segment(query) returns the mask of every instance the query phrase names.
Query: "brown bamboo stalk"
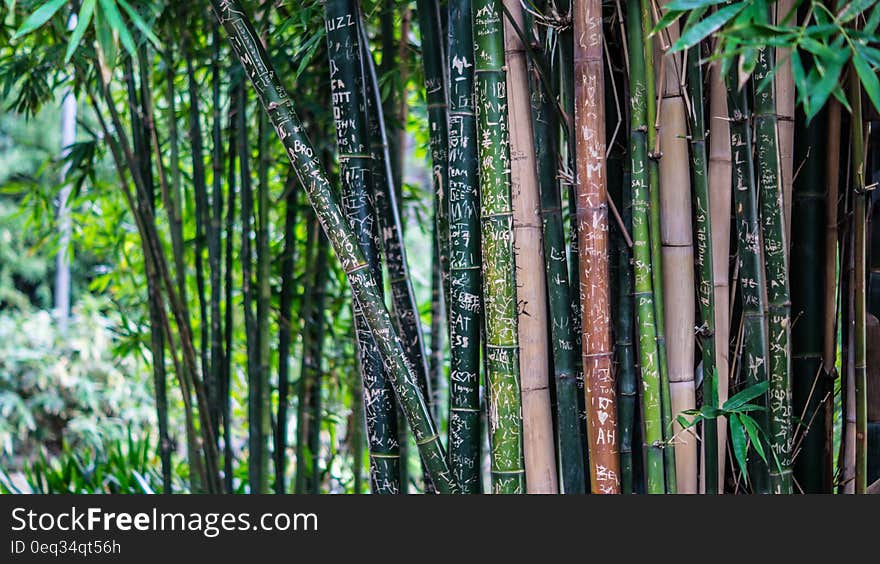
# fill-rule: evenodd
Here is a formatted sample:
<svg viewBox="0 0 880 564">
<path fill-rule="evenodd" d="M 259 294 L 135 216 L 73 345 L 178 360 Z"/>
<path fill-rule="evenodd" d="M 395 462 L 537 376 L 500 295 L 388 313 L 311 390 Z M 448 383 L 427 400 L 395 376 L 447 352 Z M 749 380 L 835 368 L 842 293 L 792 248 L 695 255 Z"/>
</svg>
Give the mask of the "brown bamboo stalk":
<svg viewBox="0 0 880 564">
<path fill-rule="evenodd" d="M 795 89 L 790 58 L 790 49 L 781 47 L 776 49 L 776 57 L 777 69 L 774 79 L 776 91 L 777 132 L 780 170 L 783 199 L 786 241 L 791 241 L 791 221 L 794 160 L 794 126 L 795 104 Z M 794 5 L 794 0 L 778 0 L 775 7 L 774 16 L 774 22 L 781 24 Z M 793 17 L 788 23 L 791 24 L 797 17 Z"/>
<path fill-rule="evenodd" d="M 715 335 L 717 374 L 718 405 L 723 405 L 728 396 L 730 361 L 729 349 L 730 335 L 730 265 L 729 258 L 732 175 L 731 152 L 726 89 L 720 64 L 713 64 L 710 69 L 710 82 L 709 159 L 708 170 L 710 193 L 710 212 L 711 216 L 716 328 Z M 718 418 L 718 480 L 719 486 L 723 491 L 726 452 L 727 428 L 726 419 Z"/>
<path fill-rule="evenodd" d="M 610 319 L 610 298 L 608 262 L 608 210 L 605 172 L 605 134 L 602 8 L 600 0 L 575 0 L 573 4 L 575 117 L 577 214 L 580 276 L 580 298 L 583 322 L 582 335 L 583 369 L 584 373 L 591 489 L 594 493 L 619 493 L 619 460 L 616 431 L 615 377 L 611 369 L 612 349 Z"/>
<path fill-rule="evenodd" d="M 824 317 L 825 321 L 823 355 L 823 365 L 826 377 L 834 380 L 837 376 L 836 364 L 837 356 L 837 330 L 838 288 L 837 281 L 839 226 L 838 219 L 841 118 L 841 107 L 838 101 L 833 98 L 828 101 L 825 156 L 826 212 L 825 237 L 825 308 Z M 825 459 L 826 475 L 830 480 L 833 475 L 833 428 L 834 402 L 830 401 L 825 405 L 826 431 L 826 454 Z M 831 491 L 832 484 L 828 482 L 826 491 Z"/>
<path fill-rule="evenodd" d="M 698 453 L 696 436 L 690 431 L 683 431 L 675 416 L 695 407 L 694 351 L 695 347 L 695 283 L 687 109 L 682 92 L 682 60 L 680 53 L 666 55 L 662 52 L 679 37 L 678 23 L 674 23 L 667 28 L 668 36 L 662 33 L 660 42 L 654 42 L 658 49 L 657 58 L 664 57 L 666 70 L 658 79 L 662 96 L 658 106 L 659 140 L 662 153 L 659 162 L 660 179 L 661 251 L 664 281 L 663 286 L 666 314 L 664 323 L 667 347 L 667 362 L 673 423 L 676 477 L 676 492 L 681 493 L 698 493 Z M 699 56 L 693 51 L 689 56 Z"/>
<path fill-rule="evenodd" d="M 508 119 L 510 134 L 511 193 L 513 200 L 514 246 L 516 271 L 521 382 L 523 413 L 523 439 L 527 492 L 541 494 L 558 493 L 558 485 L 549 384 L 548 304 L 543 249 L 543 226 L 539 212 L 540 204 L 535 156 L 526 52 L 518 31 L 524 30 L 521 0 L 505 0 L 504 43 L 507 71 L 506 80 L 508 92 Z"/>
</svg>

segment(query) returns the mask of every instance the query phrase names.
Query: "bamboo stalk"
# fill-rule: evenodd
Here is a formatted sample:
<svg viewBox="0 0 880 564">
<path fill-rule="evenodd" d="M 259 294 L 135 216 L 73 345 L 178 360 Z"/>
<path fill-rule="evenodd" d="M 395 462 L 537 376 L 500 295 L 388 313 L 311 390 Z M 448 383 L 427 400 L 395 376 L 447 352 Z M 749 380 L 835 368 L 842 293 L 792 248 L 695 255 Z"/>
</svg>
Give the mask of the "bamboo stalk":
<svg viewBox="0 0 880 564">
<path fill-rule="evenodd" d="M 591 486 L 592 493 L 619 493 L 620 488 L 615 375 L 611 368 L 612 347 L 611 338 L 610 292 L 608 284 L 608 211 L 605 162 L 605 130 L 602 15 L 601 2 L 594 0 L 577 0 L 573 3 L 574 49 L 574 130 L 576 134 L 577 214 L 580 266 L 580 288 L 582 312 L 582 344 Z"/>
<path fill-rule="evenodd" d="M 643 433 L 645 460 L 646 493 L 663 494 L 666 490 L 664 470 L 663 440 L 658 343 L 656 337 L 656 325 L 651 256 L 649 216 L 647 134 L 647 83 L 640 4 L 639 0 L 627 0 L 626 9 L 627 41 L 629 49 L 630 87 L 631 106 L 630 117 L 630 154 L 631 162 L 634 281 L 634 297 L 636 304 L 639 363 L 641 372 L 641 388 Z"/>
<path fill-rule="evenodd" d="M 540 202 L 532 126 L 528 71 L 524 43 L 518 34 L 524 30 L 521 0 L 504 0 L 504 49 L 508 98 L 508 117 L 510 152 L 510 170 L 514 233 L 518 312 L 518 333 L 523 413 L 523 438 L 527 489 L 528 493 L 545 494 L 558 492 L 558 484 L 549 383 L 549 361 L 547 288 L 544 267 L 542 222 L 539 214 Z"/>
<path fill-rule="evenodd" d="M 750 386 L 767 380 L 767 332 L 765 308 L 765 285 L 759 223 L 752 148 L 751 116 L 745 90 L 738 91 L 738 78 L 736 65 L 732 65 L 727 79 L 729 122 L 733 168 L 733 187 L 737 230 L 738 282 L 741 291 L 743 333 L 742 338 L 742 357 L 739 363 L 746 385 Z M 749 477 L 755 491 L 763 493 L 769 488 L 766 465 L 758 464 L 757 455 L 752 453 L 749 460 Z M 769 425 L 765 416 L 758 416 L 766 430 Z"/>
<path fill-rule="evenodd" d="M 493 0 L 477 0 L 472 3 L 472 31 L 474 40 L 475 102 L 479 142 L 482 262 L 486 341 L 486 376 L 488 404 L 488 426 L 491 449 L 492 490 L 496 493 L 524 493 L 526 488 L 523 454 L 523 432 L 517 316 L 513 220 L 507 111 L 509 101 L 505 79 L 504 41 L 500 5 Z"/>
<path fill-rule="evenodd" d="M 211 77 L 212 91 L 212 187 L 207 246 L 209 266 L 210 298 L 210 389 L 214 396 L 211 405 L 211 419 L 214 426 L 215 437 L 219 438 L 222 413 L 222 393 L 223 346 L 221 316 L 221 298 L 223 290 L 221 284 L 221 248 L 223 209 L 223 146 L 221 104 L 220 42 L 219 27 L 216 22 L 211 25 L 212 37 Z"/>
<path fill-rule="evenodd" d="M 768 395 L 770 447 L 778 462 L 770 464 L 770 483 L 773 493 L 784 494 L 792 493 L 791 472 L 793 438 L 791 420 L 791 307 L 788 277 L 788 245 L 786 237 L 777 134 L 775 87 L 771 81 L 764 90 L 758 90 L 757 85 L 775 66 L 774 50 L 767 48 L 758 51 L 758 58 L 753 78 L 755 106 L 756 170 L 760 193 L 761 221 L 767 294 L 769 351 L 768 362 L 769 389 Z"/>
<path fill-rule="evenodd" d="M 449 258 L 450 254 L 449 246 L 448 155 L 448 100 L 446 86 L 448 82 L 445 75 L 444 35 L 441 29 L 441 13 L 438 0 L 416 0 L 416 7 L 422 44 L 422 61 L 427 104 L 432 174 L 439 242 L 439 252 L 444 304 L 450 304 Z"/>
<path fill-rule="evenodd" d="M 529 58 L 531 116 L 534 135 L 535 155 L 540 194 L 540 211 L 543 227 L 545 272 L 550 316 L 550 335 L 552 346 L 560 474 L 564 494 L 585 494 L 585 478 L 583 444 L 579 411 L 577 375 L 577 352 L 571 306 L 572 299 L 567 260 L 560 186 L 557 176 L 560 160 L 559 132 L 560 126 L 558 111 L 547 85 L 540 76 L 536 67 L 537 63 Z M 537 26 L 529 13 L 524 13 L 524 26 L 532 32 L 533 50 L 547 40 L 544 26 Z M 539 3 L 535 8 L 546 9 L 546 3 Z"/>
<path fill-rule="evenodd" d="M 435 485 L 440 493 L 457 493 L 458 485 L 451 476 L 439 437 L 415 378 L 376 283 L 355 240 L 355 235 L 347 224 L 337 199 L 293 109 L 293 105 L 276 74 L 269 65 L 269 60 L 238 0 L 214 0 L 212 4 L 219 19 L 229 35 L 232 46 L 247 71 L 301 181 L 306 188 L 315 211 L 345 271 L 355 298 L 365 315 L 369 329 L 376 338 L 399 402 L 403 408 Z"/>
<path fill-rule="evenodd" d="M 290 367 L 290 353 L 294 289 L 294 265 L 296 258 L 296 249 L 297 194 L 295 190 L 294 177 L 291 172 L 287 184 L 284 236 L 284 246 L 280 260 L 281 286 L 279 298 L 278 341 L 278 406 L 277 410 L 274 452 L 275 479 L 274 490 L 276 494 L 286 494 L 286 475 L 288 420 L 287 414 L 289 401 Z"/>
<path fill-rule="evenodd" d="M 711 235 L 715 328 L 714 340 L 717 374 L 717 402 L 722 406 L 728 397 L 730 361 L 729 355 L 730 337 L 730 278 L 729 265 L 731 201 L 732 187 L 731 140 L 728 121 L 727 94 L 720 63 L 710 65 L 709 95 L 711 118 L 710 123 L 708 175 L 711 228 Z M 726 454 L 727 424 L 724 418 L 716 419 L 718 431 L 717 493 L 723 493 Z"/>
<path fill-rule="evenodd" d="M 368 121 L 365 114 L 367 99 L 362 62 L 361 42 L 358 29 L 359 16 L 354 0 L 328 0 L 325 4 L 325 22 L 330 63 L 330 75 L 339 162 L 342 180 L 342 197 L 343 209 L 368 265 L 373 280 L 378 284 L 377 293 L 382 294 L 382 279 L 375 236 L 375 215 L 372 198 L 372 171 L 373 161 L 369 145 Z M 397 413 L 391 386 L 387 378 L 375 337 L 371 334 L 361 305 L 356 301 L 354 305 L 356 334 L 364 386 L 365 411 L 370 459 L 371 490 L 378 494 L 397 494 L 400 490 L 400 457 L 397 426 Z"/>
<path fill-rule="evenodd" d="M 777 66 L 773 80 L 776 92 L 777 135 L 778 139 L 780 179 L 783 197 L 783 216 L 785 220 L 785 229 L 786 241 L 792 241 L 792 214 L 794 171 L 795 131 L 795 89 L 789 48 L 777 47 L 774 52 Z M 773 21 L 778 24 L 791 25 L 797 21 L 797 13 L 787 22 L 783 21 L 795 5 L 795 0 L 778 0 L 773 10 Z"/>
<path fill-rule="evenodd" d="M 481 493 L 480 365 L 482 314 L 480 259 L 480 223 L 478 142 L 473 90 L 474 86 L 474 58 L 472 30 L 471 0 L 450 0 L 449 5 L 449 47 L 448 60 L 450 81 L 449 114 L 449 146 L 450 300 L 449 304 L 451 368 L 449 394 L 449 453 L 452 470 L 465 493 Z"/>
<path fill-rule="evenodd" d="M 223 401 L 222 411 L 224 443 L 224 488 L 227 493 L 231 493 L 233 488 L 232 464 L 233 460 L 231 408 L 232 356 L 234 320 L 233 295 L 235 215 L 236 207 L 236 177 L 237 117 L 235 113 L 239 107 L 238 96 L 244 96 L 243 83 L 241 79 L 230 88 L 228 160 L 225 257 L 224 278 L 225 293 L 224 298 L 225 309 L 224 314 L 224 330 L 223 389 L 222 393 Z"/>
<path fill-rule="evenodd" d="M 435 392 L 429 381 L 429 367 L 425 356 L 424 341 L 403 238 L 403 230 L 397 198 L 398 190 L 394 183 L 394 172 L 391 166 L 392 161 L 375 64 L 369 51 L 368 38 L 358 9 L 358 28 L 362 50 L 361 55 L 366 85 L 367 119 L 370 136 L 372 198 L 377 212 L 378 235 L 376 245 L 384 254 L 392 297 L 392 309 L 396 328 L 403 341 L 407 355 L 416 372 L 420 386 L 438 426 L 440 426 L 439 410 L 434 406 Z M 433 486 L 423 464 L 423 476 L 426 488 L 433 492 Z M 402 451 L 401 472 L 406 466 L 406 457 Z M 406 490 L 407 481 L 402 477 L 402 492 Z M 404 440 L 398 440 L 402 449 L 406 446 Z"/>
<path fill-rule="evenodd" d="M 855 418 L 854 494 L 864 494 L 867 487 L 867 408 L 866 375 L 866 232 L 867 207 L 864 128 L 862 120 L 861 87 L 860 79 L 855 71 L 850 69 L 849 96 L 852 109 L 851 120 L 852 149 L 853 217 L 854 244 L 853 248 L 854 262 L 853 303 L 853 355 L 854 365 L 853 394 Z"/>
<path fill-rule="evenodd" d="M 695 48 L 687 52 L 687 72 L 688 92 L 691 105 L 691 155 L 693 167 L 695 214 L 696 264 L 700 281 L 697 286 L 701 323 L 698 334 L 701 342 L 703 378 L 702 389 L 703 406 L 718 407 L 718 366 L 715 337 L 716 333 L 714 278 L 713 267 L 715 263 L 712 243 L 713 225 L 711 212 L 712 204 L 707 166 L 704 113 L 703 74 L 700 48 Z M 719 490 L 718 453 L 719 449 L 717 420 L 709 418 L 703 421 L 704 452 L 702 473 L 705 492 L 716 494 Z"/>
<path fill-rule="evenodd" d="M 836 367 L 837 353 L 838 287 L 843 285 L 844 276 L 840 275 L 840 284 L 838 284 L 838 255 L 839 225 L 838 213 L 839 193 L 839 172 L 841 125 L 841 106 L 834 98 L 828 101 L 825 158 L 825 228 L 824 249 L 825 255 L 824 272 L 825 290 L 822 360 L 823 371 L 831 387 L 838 374 Z M 833 487 L 833 428 L 834 402 L 827 402 L 825 412 L 825 457 L 824 464 L 826 476 L 825 489 L 831 492 Z"/>
<path fill-rule="evenodd" d="M 679 54 L 663 54 L 661 50 L 657 57 L 665 57 L 665 74 L 657 78 L 661 83 L 662 116 L 658 135 L 663 154 L 656 156 L 659 160 L 659 200 L 661 249 L 663 278 L 663 302 L 668 305 L 668 314 L 664 314 L 666 340 L 671 422 L 674 441 L 676 489 L 678 493 L 698 493 L 698 444 L 694 433 L 683 430 L 675 417 L 684 411 L 693 409 L 696 404 L 694 370 L 695 328 L 695 305 L 697 298 L 694 283 L 696 279 L 692 221 L 690 163 L 688 152 L 688 113 L 682 91 L 682 60 Z M 678 24 L 674 23 L 666 29 L 671 43 L 678 39 Z M 699 58 L 692 51 L 689 58 Z"/>
<path fill-rule="evenodd" d="M 675 459 L 675 450 L 670 443 L 673 429 L 667 350 L 664 296 L 664 278 L 661 218 L 661 184 L 659 165 L 661 155 L 660 150 L 658 130 L 658 100 L 656 92 L 656 74 L 654 68 L 654 50 L 650 35 L 653 24 L 652 0 L 641 0 L 641 23 L 644 42 L 640 47 L 644 49 L 648 163 L 648 191 L 650 200 L 649 219 L 651 258 L 651 270 L 656 324 L 655 328 L 658 356 L 657 360 L 660 378 L 660 389 L 665 479 L 667 493 L 675 493 L 677 486 Z M 663 74 L 662 60 L 660 74 Z"/>
<path fill-rule="evenodd" d="M 798 112 L 796 124 L 795 150 L 799 171 L 794 181 L 791 212 L 799 218 L 792 225 L 792 242 L 790 251 L 792 280 L 798 281 L 791 286 L 792 313 L 798 320 L 792 326 L 792 394 L 793 414 L 800 422 L 793 437 L 799 447 L 794 450 L 794 476 L 798 489 L 804 493 L 832 493 L 826 486 L 830 479 L 825 474 L 825 406 L 824 399 L 830 390 L 828 385 L 830 381 L 822 367 L 823 332 L 826 328 L 824 299 L 829 295 L 824 288 L 827 249 L 823 244 L 824 234 L 815 227 L 822 224 L 826 214 L 823 152 L 830 143 L 824 127 L 824 112 L 807 124 L 805 114 Z M 831 292 L 835 290 L 836 280 L 832 279 Z M 831 313 L 832 326 L 836 313 Z"/>
</svg>

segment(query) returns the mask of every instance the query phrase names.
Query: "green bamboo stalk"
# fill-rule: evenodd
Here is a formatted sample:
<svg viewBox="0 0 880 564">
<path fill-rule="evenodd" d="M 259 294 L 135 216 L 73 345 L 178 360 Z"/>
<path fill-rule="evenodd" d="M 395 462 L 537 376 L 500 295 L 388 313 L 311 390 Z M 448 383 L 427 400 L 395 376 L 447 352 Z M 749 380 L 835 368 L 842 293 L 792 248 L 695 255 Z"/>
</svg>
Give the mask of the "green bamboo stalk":
<svg viewBox="0 0 880 564">
<path fill-rule="evenodd" d="M 791 473 L 793 437 L 791 421 L 791 306 L 788 278 L 788 247 L 786 235 L 777 135 L 777 120 L 774 82 L 770 80 L 762 91 L 756 87 L 775 67 L 775 50 L 769 47 L 758 51 L 757 63 L 753 77 L 754 89 L 756 152 L 756 169 L 760 192 L 761 223 L 764 246 L 764 264 L 767 287 L 769 356 L 769 383 L 770 446 L 778 461 L 778 466 L 771 461 L 769 474 L 772 493 L 789 494 L 793 491 Z"/>
<path fill-rule="evenodd" d="M 657 360 L 660 379 L 663 444 L 666 489 L 667 493 L 676 493 L 676 484 L 675 453 L 671 441 L 673 432 L 671 402 L 667 357 L 667 347 L 665 335 L 665 318 L 662 253 L 659 160 L 662 156 L 658 149 L 656 77 L 654 67 L 654 48 L 650 33 L 653 27 L 652 6 L 651 0 L 641 0 L 641 15 L 642 35 L 646 40 L 639 47 L 644 50 L 645 94 L 646 102 L 648 191 L 650 200 L 649 217 L 652 286 L 655 314 L 655 333 L 658 355 Z"/>
<path fill-rule="evenodd" d="M 238 0 L 212 0 L 213 9 L 229 35 L 232 46 L 246 70 L 285 148 L 292 165 L 306 189 L 313 207 L 345 271 L 354 296 L 380 349 L 398 400 L 403 408 L 433 482 L 440 493 L 457 493 L 459 489 L 449 470 L 444 450 L 426 404 L 382 298 L 378 286 L 343 214 L 337 198 L 294 111 L 292 102 L 270 64 L 266 53 Z"/>
<path fill-rule="evenodd" d="M 794 159 L 798 164 L 800 172 L 794 180 L 791 213 L 799 219 L 791 223 L 792 242 L 790 251 L 792 279 L 798 282 L 791 286 L 792 311 L 799 321 L 792 326 L 792 392 L 793 416 L 799 420 L 794 436 L 796 456 L 793 471 L 799 489 L 805 493 L 825 493 L 828 479 L 825 475 L 825 401 L 829 381 L 822 367 L 825 295 L 824 283 L 825 259 L 824 233 L 814 227 L 825 223 L 825 170 L 822 152 L 826 149 L 825 113 L 816 117 L 808 124 L 802 110 L 795 114 Z"/>
<path fill-rule="evenodd" d="M 449 124 L 448 131 L 450 255 L 450 289 L 449 314 L 451 366 L 449 393 L 449 454 L 452 471 L 461 485 L 463 493 L 476 494 L 481 492 L 480 466 L 481 458 L 480 397 L 480 365 L 482 314 L 480 259 L 480 224 L 479 179 L 476 114 L 474 104 L 474 58 L 472 30 L 471 0 L 451 0 L 448 5 L 449 15 Z"/>
<path fill-rule="evenodd" d="M 560 467 L 564 494 L 585 494 L 584 456 L 578 400 L 576 339 L 573 330 L 571 303 L 572 302 L 567 260 L 560 188 L 557 174 L 560 161 L 559 146 L 559 120 L 556 106 L 546 84 L 541 80 L 533 60 L 529 59 L 532 119 L 536 165 L 541 199 L 540 204 L 544 243 L 545 273 L 549 299 L 550 323 L 556 398 Z M 538 36 L 533 38 L 538 46 L 547 40 L 544 26 L 536 26 L 530 13 L 524 12 L 526 27 Z M 534 5 L 540 11 L 546 10 L 546 1 Z"/>
<path fill-rule="evenodd" d="M 698 268 L 697 296 L 700 309 L 701 323 L 698 334 L 701 345 L 703 374 L 702 395 L 704 406 L 718 407 L 718 373 L 715 344 L 715 302 L 712 240 L 712 228 L 707 156 L 705 136 L 703 76 L 700 47 L 696 47 L 687 53 L 687 84 L 691 107 L 691 150 L 695 213 L 696 264 Z M 718 443 L 717 420 L 711 417 L 703 421 L 704 460 L 703 473 L 706 493 L 718 493 Z"/>
<path fill-rule="evenodd" d="M 630 89 L 631 106 L 630 113 L 630 154 L 631 162 L 634 283 L 634 296 L 636 308 L 639 362 L 642 382 L 642 409 L 646 486 L 647 493 L 660 494 L 666 491 L 664 468 L 663 429 L 661 401 L 661 384 L 659 364 L 659 347 L 656 335 L 657 325 L 652 273 L 650 220 L 649 216 L 651 204 L 648 195 L 647 102 L 648 84 L 643 37 L 642 17 L 639 0 L 627 0 L 626 13 L 627 41 L 629 49 Z"/>
<path fill-rule="evenodd" d="M 523 447 L 515 271 L 513 249 L 513 216 L 510 179 L 510 163 L 507 121 L 507 91 L 505 78 L 502 15 L 499 3 L 493 0 L 477 0 L 472 3 L 472 32 L 474 40 L 475 100 L 480 164 L 480 197 L 483 291 L 486 337 L 486 376 L 488 401 L 492 488 L 495 493 L 525 493 Z"/>
<path fill-rule="evenodd" d="M 855 369 L 854 386 L 855 414 L 855 457 L 854 490 L 856 494 L 865 494 L 867 487 L 867 424 L 866 319 L 866 236 L 867 200 L 865 170 L 865 145 L 861 98 L 861 84 L 858 74 L 850 68 L 849 94 L 851 111 L 853 206 L 854 256 L 853 309 L 853 353 Z"/>
<path fill-rule="evenodd" d="M 382 294 L 382 275 L 377 248 L 375 218 L 372 199 L 373 189 L 373 159 L 370 153 L 368 123 L 366 115 L 367 96 L 362 63 L 361 39 L 359 35 L 357 6 L 353 0 L 328 0 L 325 4 L 325 23 L 331 70 L 331 85 L 338 151 L 343 187 L 343 207 L 351 228 L 357 235 L 359 245 L 369 265 L 372 277 L 379 285 L 376 293 Z M 358 302 L 354 303 L 356 333 L 364 385 L 367 434 L 370 452 L 371 488 L 374 493 L 395 494 L 400 491 L 400 459 L 395 401 L 374 336 L 370 332 Z"/>
<path fill-rule="evenodd" d="M 435 200 L 435 219 L 438 225 L 439 253 L 444 303 L 449 305 L 451 292 L 449 274 L 450 243 L 449 238 L 448 135 L 448 103 L 443 34 L 441 28 L 441 13 L 438 0 L 415 0 L 421 39 L 421 54 L 427 103 L 432 176 Z"/>
<path fill-rule="evenodd" d="M 751 386 L 767 380 L 767 331 L 765 311 L 765 284 L 759 226 L 757 195 L 752 154 L 751 116 L 746 91 L 738 91 L 737 65 L 733 65 L 727 78 L 728 102 L 730 119 L 731 153 L 733 165 L 733 184 L 739 267 L 739 284 L 742 307 L 742 340 L 741 357 L 738 362 L 739 369 L 745 376 L 746 385 Z M 749 460 L 749 477 L 755 492 L 764 493 L 769 489 L 767 467 L 759 462 L 753 450 Z M 763 427 L 767 429 L 766 415 L 758 415 Z"/>
</svg>

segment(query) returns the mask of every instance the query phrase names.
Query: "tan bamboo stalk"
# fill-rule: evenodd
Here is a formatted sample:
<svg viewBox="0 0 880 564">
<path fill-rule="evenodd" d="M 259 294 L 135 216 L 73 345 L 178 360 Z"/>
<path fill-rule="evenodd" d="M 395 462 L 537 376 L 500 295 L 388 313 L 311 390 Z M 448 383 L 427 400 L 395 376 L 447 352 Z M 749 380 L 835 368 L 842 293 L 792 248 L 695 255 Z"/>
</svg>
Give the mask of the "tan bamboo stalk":
<svg viewBox="0 0 880 564">
<path fill-rule="evenodd" d="M 601 0 L 575 0 L 573 4 L 575 113 L 577 220 L 578 228 L 581 306 L 583 325 L 582 342 L 591 489 L 595 493 L 619 493 L 619 460 L 616 431 L 615 379 L 611 367 L 612 350 L 610 321 L 610 298 L 608 262 L 608 210 L 605 171 L 605 134 L 602 9 Z"/>
<path fill-rule="evenodd" d="M 656 60 L 665 56 L 664 73 L 658 79 L 662 100 L 658 109 L 661 156 L 659 163 L 660 180 L 661 252 L 663 267 L 663 289 L 666 311 L 664 323 L 667 347 L 667 362 L 673 423 L 676 477 L 676 489 L 678 493 L 698 493 L 698 443 L 694 434 L 690 430 L 682 432 L 682 427 L 676 420 L 677 415 L 695 407 L 694 352 L 695 344 L 695 283 L 687 109 L 682 94 L 682 59 L 680 53 L 669 55 L 659 52 Z M 673 23 L 655 44 L 661 52 L 679 38 L 678 23 Z M 698 52 L 690 52 L 689 56 L 698 56 Z"/>
<path fill-rule="evenodd" d="M 510 131 L 511 194 L 513 199 L 514 247 L 516 269 L 521 385 L 523 413 L 523 439 L 527 493 L 545 494 L 558 492 L 558 484 L 549 385 L 548 305 L 543 250 L 543 227 L 539 212 L 540 204 L 535 156 L 526 52 L 518 31 L 524 30 L 521 0 L 504 0 L 504 45 L 507 70 L 506 81 L 508 92 L 508 120 Z"/>
<path fill-rule="evenodd" d="M 710 101 L 709 140 L 709 159 L 708 170 L 710 194 L 710 213 L 711 217 L 715 305 L 715 341 L 716 351 L 718 404 L 723 405 L 728 396 L 730 363 L 729 354 L 730 330 L 730 288 L 729 255 L 732 176 L 731 169 L 731 152 L 726 88 L 720 64 L 712 64 L 710 70 L 709 97 Z M 726 451 L 727 428 L 726 419 L 718 418 L 718 479 L 719 487 L 723 490 Z"/>
<path fill-rule="evenodd" d="M 777 70 L 774 79 L 776 91 L 777 135 L 778 139 L 779 162 L 783 199 L 786 241 L 791 241 L 791 223 L 794 151 L 795 89 L 790 58 L 790 49 L 781 47 L 776 49 Z M 774 23 L 782 23 L 785 17 L 791 10 L 794 4 L 794 0 L 778 0 L 774 12 Z M 793 22 L 797 17 L 793 17 L 788 23 Z"/>
</svg>

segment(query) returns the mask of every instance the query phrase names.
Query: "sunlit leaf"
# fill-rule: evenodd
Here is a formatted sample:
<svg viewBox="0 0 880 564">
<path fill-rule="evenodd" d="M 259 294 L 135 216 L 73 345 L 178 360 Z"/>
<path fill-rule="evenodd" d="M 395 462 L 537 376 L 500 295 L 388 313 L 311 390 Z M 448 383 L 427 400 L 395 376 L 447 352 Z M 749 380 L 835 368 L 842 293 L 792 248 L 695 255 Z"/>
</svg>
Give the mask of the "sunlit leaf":
<svg viewBox="0 0 880 564">
<path fill-rule="evenodd" d="M 50 0 L 41 6 L 32 13 L 15 33 L 12 39 L 16 39 L 33 31 L 45 24 L 48 20 L 52 18 L 59 9 L 66 4 L 66 0 Z"/>
<path fill-rule="evenodd" d="M 692 47 L 710 34 L 719 29 L 726 23 L 740 12 L 746 7 L 747 2 L 740 2 L 735 4 L 725 7 L 713 13 L 684 31 L 679 39 L 673 46 L 670 52 L 675 52 Z"/>
<path fill-rule="evenodd" d="M 71 36 L 65 56 L 65 63 L 69 62 L 73 54 L 79 45 L 86 30 L 91 22 L 97 0 L 84 0 L 78 18 L 77 25 Z"/>
</svg>

